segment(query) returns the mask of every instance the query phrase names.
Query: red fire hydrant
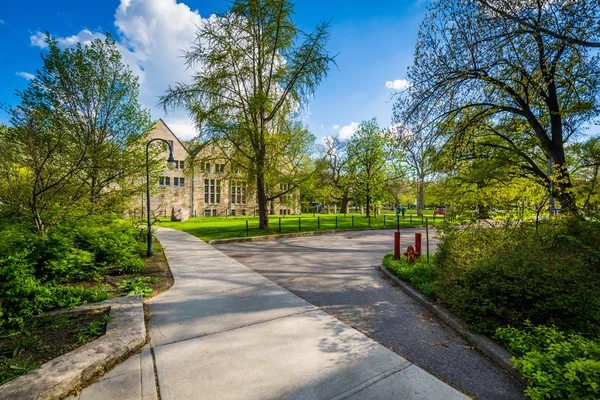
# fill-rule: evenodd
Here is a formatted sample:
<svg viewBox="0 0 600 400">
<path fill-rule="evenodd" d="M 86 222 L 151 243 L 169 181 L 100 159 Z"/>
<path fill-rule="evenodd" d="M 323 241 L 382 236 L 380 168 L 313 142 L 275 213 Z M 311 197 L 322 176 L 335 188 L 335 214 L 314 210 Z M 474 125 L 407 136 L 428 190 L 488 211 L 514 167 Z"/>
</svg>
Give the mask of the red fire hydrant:
<svg viewBox="0 0 600 400">
<path fill-rule="evenodd" d="M 413 264 L 414 263 L 416 259 L 416 255 L 414 247 L 411 245 L 409 245 L 406 252 L 402 254 L 405 254 L 403 255 L 407 256 L 407 261 L 409 264 Z"/>
</svg>

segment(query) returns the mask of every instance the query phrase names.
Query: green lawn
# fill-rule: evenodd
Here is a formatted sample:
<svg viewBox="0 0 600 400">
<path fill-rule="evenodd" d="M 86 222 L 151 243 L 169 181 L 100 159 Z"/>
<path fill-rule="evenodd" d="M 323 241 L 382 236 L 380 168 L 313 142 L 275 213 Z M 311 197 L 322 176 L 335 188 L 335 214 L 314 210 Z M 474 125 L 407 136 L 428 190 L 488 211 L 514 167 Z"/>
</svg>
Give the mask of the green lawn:
<svg viewBox="0 0 600 400">
<path fill-rule="evenodd" d="M 380 228 L 387 227 L 396 227 L 396 213 L 386 213 L 376 217 L 372 216 L 370 222 L 364 215 L 356 214 L 316 214 L 316 215 L 304 213 L 300 216 L 288 216 L 270 215 L 269 220 L 270 229 L 266 231 L 258 229 L 259 219 L 252 216 L 224 217 L 205 217 L 191 218 L 186 222 L 172 222 L 164 218 L 156 225 L 181 230 L 191 234 L 207 242 L 217 239 L 238 238 L 247 236 L 246 227 L 246 220 L 248 224 L 248 236 L 258 236 L 287 233 L 350 229 Z M 399 221 L 401 227 L 412 226 L 421 226 L 425 224 L 425 218 L 429 218 L 430 225 L 439 225 L 444 222 L 444 216 L 433 216 L 433 211 L 426 210 L 423 221 L 414 214 L 414 210 Z"/>
</svg>

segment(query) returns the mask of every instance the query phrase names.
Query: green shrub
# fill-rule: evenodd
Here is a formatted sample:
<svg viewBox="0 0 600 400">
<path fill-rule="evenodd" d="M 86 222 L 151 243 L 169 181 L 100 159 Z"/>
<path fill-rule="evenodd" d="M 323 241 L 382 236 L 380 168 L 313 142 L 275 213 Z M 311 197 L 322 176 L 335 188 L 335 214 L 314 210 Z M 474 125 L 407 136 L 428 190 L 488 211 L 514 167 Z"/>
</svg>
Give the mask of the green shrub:
<svg viewBox="0 0 600 400">
<path fill-rule="evenodd" d="M 19 323 L 22 319 L 56 307 L 69 307 L 88 302 L 104 300 L 107 296 L 105 292 L 67 285 L 71 283 L 95 278 L 109 272 L 132 273 L 141 271 L 144 267 L 144 263 L 140 256 L 143 252 L 144 244 L 138 241 L 138 232 L 128 227 L 111 224 L 100 226 L 81 220 L 76 227 L 60 226 L 44 237 L 40 237 L 17 225 L 4 225 L 0 231 L 0 325 L 5 322 Z"/>
<path fill-rule="evenodd" d="M 409 265 L 405 257 L 401 257 L 400 260 L 394 260 L 393 253 L 389 253 L 384 256 L 383 261 L 384 266 L 395 274 L 401 279 L 408 282 L 416 289 L 422 293 L 427 297 L 431 299 L 436 299 L 437 295 L 435 289 L 435 282 L 439 274 L 437 268 L 432 265 L 420 260 L 412 264 Z"/>
<path fill-rule="evenodd" d="M 525 393 L 534 400 L 540 399 L 600 399 L 600 342 L 588 339 L 576 334 L 566 334 L 553 327 L 535 326 L 528 322 L 523 330 L 511 327 L 498 328 L 496 337 L 505 343 L 510 351 L 514 354 L 513 361 L 515 366 L 529 385 Z"/>
<path fill-rule="evenodd" d="M 51 281 L 63 283 L 74 282 L 86 280 L 101 274 L 102 267 L 95 262 L 95 255 L 91 252 L 77 248 L 71 233 L 67 231 L 59 231 L 45 237 L 41 240 L 39 252 L 41 253 L 38 276 L 45 281 Z"/>
<path fill-rule="evenodd" d="M 141 271 L 144 266 L 143 261 L 140 256 L 144 253 L 144 244 L 138 240 L 138 232 L 128 227 L 119 226 L 115 224 L 105 226 L 99 226 L 87 227 L 79 226 L 74 233 L 74 239 L 79 247 L 94 254 L 96 263 L 121 273 L 135 273 Z"/>
<path fill-rule="evenodd" d="M 27 258 L 30 250 L 26 249 L 19 252 L 15 252 L 0 259 L 0 293 L 2 293 L 2 309 L 0 313 L 0 319 L 5 319 L 13 323 L 19 323 L 24 318 L 58 307 L 71 307 L 84 303 L 105 300 L 108 294 L 75 286 L 60 285 L 53 282 L 43 282 L 35 277 L 35 269 L 32 262 Z"/>
<path fill-rule="evenodd" d="M 540 325 L 555 325 L 566 331 L 590 333 L 600 328 L 600 259 L 598 251 L 600 244 L 599 227 L 598 223 L 582 221 L 574 224 L 556 219 L 552 223 L 544 222 L 537 233 L 534 225 L 527 224 L 506 229 L 492 228 L 475 228 L 446 232 L 439 245 L 436 259 L 440 274 L 436 287 L 437 293 L 444 304 L 477 331 L 492 335 L 498 326 L 520 326 L 526 319 Z"/>
</svg>

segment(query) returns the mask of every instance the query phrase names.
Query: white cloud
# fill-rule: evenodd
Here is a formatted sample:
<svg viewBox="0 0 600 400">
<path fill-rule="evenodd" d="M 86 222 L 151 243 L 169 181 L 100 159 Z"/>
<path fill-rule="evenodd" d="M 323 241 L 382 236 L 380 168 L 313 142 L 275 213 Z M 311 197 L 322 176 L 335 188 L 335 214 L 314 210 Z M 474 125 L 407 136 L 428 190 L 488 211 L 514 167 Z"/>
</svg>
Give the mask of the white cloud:
<svg viewBox="0 0 600 400">
<path fill-rule="evenodd" d="M 359 126 L 359 122 L 352 122 L 348 125 L 344 126 L 340 128 L 339 133 L 339 137 L 344 140 L 349 138 L 355 133 Z"/>
<path fill-rule="evenodd" d="M 398 80 L 391 81 L 387 81 L 385 84 L 386 88 L 391 89 L 398 90 L 402 90 L 406 89 L 411 86 L 410 85 L 410 81 L 402 79 L 398 79 Z"/>
<path fill-rule="evenodd" d="M 153 116 L 157 118 L 162 117 L 179 138 L 188 139 L 195 136 L 195 129 L 186 111 L 180 110 L 170 113 L 165 118 L 163 110 L 156 107 L 158 97 L 164 94 L 169 86 L 179 82 L 190 83 L 193 71 L 186 69 L 182 55 L 182 50 L 188 49 L 196 38 L 197 27 L 202 26 L 204 20 L 196 10 L 191 10 L 185 3 L 178 3 L 174 0 L 122 0 L 115 13 L 115 22 L 120 38 L 124 60 L 129 63 L 140 78 L 140 99 L 143 105 L 153 109 Z"/>
<path fill-rule="evenodd" d="M 204 20 L 196 10 L 191 10 L 185 3 L 179 3 L 175 0 L 121 0 L 114 14 L 117 31 L 117 41 L 124 61 L 139 78 L 140 88 L 140 101 L 142 105 L 151 109 L 153 118 L 162 118 L 179 138 L 188 139 L 196 135 L 195 128 L 186 111 L 182 110 L 171 112 L 166 116 L 161 108 L 157 107 L 158 97 L 164 94 L 169 86 L 178 82 L 191 83 L 192 70 L 186 69 L 182 55 L 182 51 L 189 48 L 196 38 L 197 27 L 201 26 Z M 104 34 L 84 29 L 75 35 L 64 37 L 55 37 L 60 47 L 74 46 L 77 42 L 87 43 L 98 37 L 103 38 Z M 43 48 L 47 47 L 44 33 L 38 32 L 30 37 L 31 45 Z"/>
<path fill-rule="evenodd" d="M 340 129 L 340 125 L 336 124 L 334 125 L 333 125 L 331 129 L 335 130 L 336 131 Z"/>
<path fill-rule="evenodd" d="M 97 32 L 91 32 L 90 30 L 84 29 L 79 32 L 78 34 L 66 37 L 55 37 L 58 43 L 58 47 L 69 47 L 73 46 L 78 43 L 87 44 L 97 38 L 103 39 L 105 36 L 104 34 Z M 47 48 L 48 46 L 46 42 L 46 34 L 39 31 L 35 34 L 30 36 L 30 44 L 33 46 L 43 48 Z"/>
<path fill-rule="evenodd" d="M 35 75 L 32 74 L 27 72 L 19 71 L 18 73 L 17 71 L 15 75 L 20 76 L 28 80 L 32 80 L 35 79 Z"/>
<path fill-rule="evenodd" d="M 30 36 L 30 45 L 42 48 L 46 48 L 47 44 L 45 42 L 45 34 L 41 32 L 37 31 L 36 34 Z"/>
</svg>

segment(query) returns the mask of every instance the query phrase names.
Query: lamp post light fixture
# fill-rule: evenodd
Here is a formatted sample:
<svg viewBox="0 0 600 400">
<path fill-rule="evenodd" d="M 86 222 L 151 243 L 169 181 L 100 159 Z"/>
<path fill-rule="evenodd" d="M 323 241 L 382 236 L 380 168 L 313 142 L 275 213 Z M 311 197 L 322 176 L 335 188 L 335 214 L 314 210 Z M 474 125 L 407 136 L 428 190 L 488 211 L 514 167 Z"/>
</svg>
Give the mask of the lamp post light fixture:
<svg viewBox="0 0 600 400">
<path fill-rule="evenodd" d="M 149 173 L 149 147 L 152 142 L 157 141 L 161 141 L 167 144 L 169 151 L 169 157 L 167 161 L 167 168 L 172 171 L 176 166 L 176 162 L 173 157 L 173 150 L 171 144 L 167 140 L 156 138 L 149 141 L 146 146 L 146 161 L 147 195 L 147 226 L 148 230 L 147 235 L 147 256 L 151 258 L 154 254 L 152 243 L 151 216 L 150 192 Z"/>
</svg>

